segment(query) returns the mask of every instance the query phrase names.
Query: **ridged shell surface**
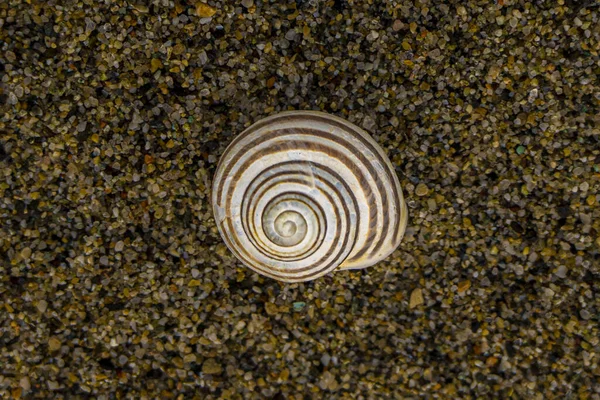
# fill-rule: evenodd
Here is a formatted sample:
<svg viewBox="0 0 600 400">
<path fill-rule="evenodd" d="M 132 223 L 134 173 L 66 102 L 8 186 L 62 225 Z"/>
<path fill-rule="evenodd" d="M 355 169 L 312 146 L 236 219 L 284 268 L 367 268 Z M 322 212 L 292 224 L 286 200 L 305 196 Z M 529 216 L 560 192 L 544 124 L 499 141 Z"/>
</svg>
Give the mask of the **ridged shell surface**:
<svg viewBox="0 0 600 400">
<path fill-rule="evenodd" d="M 389 159 L 375 141 L 362 129 L 338 117 L 308 110 L 281 113 L 261 120 L 244 131 L 231 143 L 222 156 L 213 181 L 212 203 L 218 228 L 228 248 L 247 266 L 259 273 L 284 282 L 296 282 L 312 280 L 339 268 L 362 268 L 370 266 L 387 257 L 399 245 L 407 224 L 407 211 L 398 179 Z"/>
</svg>

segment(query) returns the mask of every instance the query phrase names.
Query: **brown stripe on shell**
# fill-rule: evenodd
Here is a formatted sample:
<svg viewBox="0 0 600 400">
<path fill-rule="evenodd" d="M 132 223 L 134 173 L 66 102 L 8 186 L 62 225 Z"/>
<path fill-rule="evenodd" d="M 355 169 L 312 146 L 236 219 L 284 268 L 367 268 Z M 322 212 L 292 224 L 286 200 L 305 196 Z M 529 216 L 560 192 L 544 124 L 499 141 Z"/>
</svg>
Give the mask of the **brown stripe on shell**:
<svg viewBox="0 0 600 400">
<path fill-rule="evenodd" d="M 339 174 L 329 167 L 309 161 L 288 161 L 286 162 L 282 162 L 274 165 L 269 169 L 274 169 L 283 167 L 287 165 L 299 166 L 300 165 L 311 165 L 317 167 L 317 171 L 320 169 L 324 171 L 335 178 L 339 183 L 343 185 L 346 191 L 349 195 L 356 210 L 358 210 L 358 201 L 348 185 L 341 177 Z M 248 193 L 248 190 L 261 175 L 257 175 L 247 186 L 242 199 L 248 199 L 253 197 L 253 194 L 258 188 L 251 193 Z M 357 231 L 360 231 L 360 213 L 356 212 L 357 224 Z M 250 206 L 243 206 L 244 212 L 240 215 L 252 215 L 253 213 L 249 213 L 247 209 Z M 323 180 L 323 183 L 333 188 L 329 181 Z M 324 216 L 326 214 L 321 207 L 317 204 L 317 205 Z M 327 193 L 323 192 L 330 201 L 331 197 Z M 279 176 L 281 174 L 277 174 L 270 177 L 271 179 Z M 300 171 L 294 171 L 294 173 L 300 173 Z M 305 174 L 303 170 L 301 175 Z M 337 196 L 341 198 L 341 194 Z M 333 190 L 337 193 L 339 192 Z"/>
<path fill-rule="evenodd" d="M 382 182 L 377 178 L 377 173 L 372 165 L 360 151 L 344 140 L 327 132 L 309 129 L 296 130 L 288 128 L 270 132 L 258 140 L 243 147 L 237 152 L 242 154 L 247 153 L 253 148 L 276 137 L 283 137 L 288 135 L 301 134 L 321 138 L 325 138 L 350 150 L 363 164 L 373 178 L 379 192 L 382 196 L 382 206 L 385 210 L 388 206 L 386 191 Z M 341 162 L 356 176 L 367 198 L 371 199 L 374 195 L 371 189 L 370 181 L 359 167 L 342 153 L 331 147 L 324 146 L 320 144 L 311 142 L 304 142 L 308 144 L 304 147 L 313 151 L 320 151 Z M 250 165 L 264 156 L 296 149 L 298 141 L 293 139 L 274 146 L 268 147 L 254 154 L 240 166 L 235 171 L 244 171 Z M 369 211 L 370 226 L 378 226 L 378 214 L 377 206 L 370 201 L 368 205 Z M 375 240 L 376 236 L 371 234 L 363 247 L 350 261 L 360 258 L 369 250 Z M 241 175 L 232 175 L 230 186 L 234 187 Z M 231 163 L 226 168 L 224 175 L 229 175 L 235 164 Z M 378 248 L 385 243 L 386 236 L 381 234 L 380 241 Z M 224 208 L 229 209 L 231 202 L 227 201 Z M 219 192 L 222 192 L 222 180 L 219 186 Z"/>
<path fill-rule="evenodd" d="M 276 274 L 272 271 L 287 272 L 287 270 L 270 267 L 266 269 L 259 265 L 252 263 L 242 256 L 237 249 L 242 249 L 239 242 L 234 236 L 237 246 L 227 246 L 234 252 L 238 258 L 251 268 L 259 271 L 268 276 L 282 278 L 290 282 L 297 282 L 306 280 L 310 280 L 311 277 L 318 275 L 323 271 L 327 270 L 334 265 L 338 265 L 342 262 L 338 262 L 339 255 L 328 264 L 322 268 L 314 271 L 308 274 L 298 276 L 294 275 L 293 277 L 283 274 Z M 348 253 L 345 248 L 348 242 L 348 238 L 349 234 L 346 234 L 339 252 L 341 254 Z M 295 269 L 292 273 L 302 272 L 313 269 L 315 267 L 313 266 L 300 269 Z M 334 250 L 331 250 L 326 253 L 326 257 L 330 257 Z M 229 224 L 231 230 L 231 223 L 228 218 Z M 233 251 L 232 247 L 237 250 Z"/>
<path fill-rule="evenodd" d="M 247 134 L 251 133 L 275 122 L 279 120 L 285 120 L 286 122 L 298 120 L 303 121 L 309 118 L 332 125 L 342 130 L 353 133 L 353 136 L 360 140 L 377 158 L 379 162 L 384 168 L 387 174 L 387 179 L 396 187 L 392 191 L 394 194 L 394 199 L 396 206 L 396 210 L 400 210 L 402 202 L 399 197 L 400 189 L 397 182 L 397 177 L 394 170 L 391 169 L 387 160 L 383 158 L 379 152 L 368 139 L 348 122 L 341 122 L 325 114 L 320 115 L 310 111 L 306 112 L 299 111 L 292 114 L 288 113 L 283 113 L 258 122 L 249 128 Z M 400 228 L 400 218 L 397 218 L 393 230 L 394 230 L 393 237 L 396 241 Z M 377 252 L 383 243 L 381 241 L 372 251 Z M 392 212 L 392 208 L 388 208 L 388 214 Z M 241 136 L 245 136 L 243 132 Z M 353 259 L 359 258 L 355 256 Z"/>
<path fill-rule="evenodd" d="M 264 245 L 256 236 L 249 234 L 255 232 L 247 232 L 250 224 L 242 219 L 244 229 L 249 239 L 255 246 L 258 251 L 265 256 L 282 261 L 286 261 L 288 262 L 301 260 L 310 257 L 318 248 L 321 242 L 315 241 L 312 247 L 305 251 L 305 252 L 290 258 L 284 257 L 280 257 L 273 253 L 267 253 Z M 306 182 L 299 179 L 291 179 L 287 182 L 294 183 L 302 183 Z M 303 195 L 301 192 L 286 192 L 285 194 L 294 195 L 292 194 Z M 246 215 L 253 215 L 256 209 L 252 207 L 250 213 L 246 211 Z M 320 206 L 315 202 L 316 206 L 320 209 L 322 215 L 326 215 Z M 329 194 L 321 191 L 326 197 L 331 198 Z M 338 215 L 336 209 L 336 217 Z M 242 218 L 245 214 L 241 214 Z M 327 225 L 323 228 L 326 229 Z"/>
<path fill-rule="evenodd" d="M 368 266 L 370 255 L 378 258 L 392 251 L 403 235 L 406 223 L 406 208 L 397 176 L 385 153 L 368 134 L 353 124 L 333 116 L 309 111 L 282 114 L 262 120 L 248 128 L 230 143 L 219 163 L 213 186 L 213 206 L 220 217 L 218 221 L 221 233 L 231 251 L 249 267 L 268 276 L 290 282 L 309 280 L 344 263 L 358 262 L 347 268 Z M 240 246 L 230 214 L 235 187 L 243 177 L 243 171 L 262 157 L 272 156 L 282 152 L 282 159 L 288 151 L 301 151 L 306 149 L 333 158 L 353 175 L 360 188 L 367 202 L 364 206 L 368 215 L 367 238 L 360 249 L 354 249 L 357 235 L 361 234 L 361 214 L 357 199 L 347 183 L 336 174 L 337 182 L 329 182 L 334 171 L 323 165 L 318 165 L 311 161 L 294 160 L 287 163 L 298 165 L 305 162 L 314 171 L 306 172 L 299 169 L 265 176 L 265 171 L 259 171 L 243 191 L 243 197 L 235 202 L 241 211 L 239 218 L 243 219 L 241 226 L 235 221 L 247 237 L 243 240 L 263 257 L 296 263 L 304 258 L 312 256 L 322 243 L 320 231 L 316 233 L 309 249 L 293 250 L 294 258 L 280 258 L 269 252 L 262 239 L 253 234 L 259 228 L 254 222 L 256 207 L 262 197 L 278 184 L 295 183 L 311 186 L 311 181 L 300 178 L 277 180 L 287 174 L 315 179 L 320 178 L 318 189 L 332 205 L 336 213 L 337 222 L 336 233 L 341 231 L 344 218 L 346 222 L 343 238 L 336 237 L 317 263 L 299 268 L 281 268 L 269 264 L 259 265 L 258 259 L 252 263 L 253 255 Z M 285 195 L 295 193 L 291 191 L 271 195 L 262 212 L 267 212 L 275 201 L 297 201 L 312 209 L 318 206 L 324 222 L 328 220 L 324 211 L 317 202 L 306 193 L 297 192 L 298 198 L 285 199 Z M 353 229 L 347 204 L 343 200 L 346 196 L 336 189 L 336 183 L 342 183 L 346 192 L 351 195 L 357 220 L 356 230 Z M 251 192 L 252 201 L 246 197 L 249 189 L 259 177 L 263 179 Z M 379 213 L 376 200 L 380 196 L 383 224 L 379 224 Z M 249 157 L 241 165 L 238 159 L 251 152 Z M 271 125 L 275 125 L 258 136 L 257 131 Z M 320 169 L 330 175 L 322 176 L 314 172 Z M 344 207 L 343 218 L 338 211 L 339 203 Z M 344 134 L 336 133 L 326 126 L 340 129 Z M 277 123 L 285 122 L 286 128 L 277 128 Z M 268 145 L 259 151 L 253 150 L 262 144 Z M 251 139 L 245 145 L 239 146 L 245 138 Z M 372 162 L 380 163 L 382 169 L 378 170 Z M 355 250 L 359 251 L 349 259 L 345 258 Z M 333 190 L 335 199 L 324 190 Z M 319 264 L 332 257 L 328 265 Z M 226 179 L 228 184 L 227 192 L 223 192 Z M 263 215 L 255 222 L 262 224 Z M 337 150 L 337 146 L 344 147 L 344 152 Z M 307 135 L 299 140 L 295 135 Z M 324 229 L 322 240 L 328 234 Z M 298 128 L 289 127 L 297 122 Z M 302 201 L 303 196 L 312 204 Z M 346 156 L 346 150 L 354 157 Z M 327 143 L 318 143 L 319 138 Z M 386 250 L 379 252 L 386 245 Z M 352 161 L 355 156 L 358 162 Z M 352 235 L 352 243 L 348 243 Z"/>
<path fill-rule="evenodd" d="M 350 214 L 349 209 L 347 205 L 344 201 L 341 201 L 342 206 L 345 212 L 345 214 L 343 215 L 349 216 Z M 321 257 L 321 259 L 314 263 L 317 264 L 322 260 L 326 260 L 331 254 L 331 252 L 327 252 L 325 256 Z M 330 199 L 331 203 L 334 204 L 334 203 L 331 199 L 333 198 L 327 193 L 322 191 L 328 199 Z M 297 269 L 294 271 L 301 272 L 310 269 L 309 267 L 305 268 Z M 346 218 L 346 224 L 349 228 L 350 227 L 350 223 L 349 218 Z M 261 252 L 264 255 L 268 257 L 270 256 L 259 250 L 257 246 L 255 244 L 255 248 Z M 339 216 L 338 210 L 335 210 L 336 214 L 338 217 L 337 219 L 341 221 L 341 217 L 340 219 Z M 354 197 L 354 202 L 356 208 L 357 201 Z M 340 228 L 338 224 L 336 231 L 339 232 Z M 326 184 L 331 187 L 330 183 L 325 181 Z M 324 211 L 321 208 L 321 212 L 325 215 L 326 215 Z M 253 240 L 248 236 L 250 241 L 253 242 Z M 295 193 L 293 192 L 286 192 L 286 194 L 289 193 Z M 359 218 L 357 213 L 357 215 L 357 221 Z M 347 186 L 344 182 L 344 184 L 347 189 Z M 302 193 L 296 192 L 297 194 L 301 194 Z M 325 229 L 328 227 L 326 226 L 323 228 Z M 341 200 L 341 196 L 337 196 L 340 198 Z M 248 232 L 246 232 L 246 235 L 248 235 Z M 352 248 L 349 250 L 352 251 Z M 347 229 L 350 230 L 350 228 Z M 286 260 L 289 261 L 291 260 Z"/>
<path fill-rule="evenodd" d="M 294 282 L 308 280 L 312 277 L 317 275 L 323 271 L 327 270 L 334 265 L 339 265 L 338 259 L 339 255 L 329 263 L 323 267 L 308 274 L 297 276 L 296 273 L 314 269 L 314 266 L 293 270 L 294 276 L 285 275 L 286 269 L 279 269 L 269 266 L 268 269 L 259 264 L 253 263 L 238 251 L 238 249 L 243 249 L 240 245 L 239 241 L 234 237 L 235 245 L 229 243 L 228 247 L 229 247 L 239 260 L 251 268 L 261 272 L 266 275 L 276 278 L 282 278 L 290 282 Z M 347 253 L 345 248 L 348 242 L 349 233 L 345 235 L 339 254 Z M 229 219 L 226 219 L 229 223 L 230 232 L 235 232 L 231 228 L 231 223 Z M 330 250 L 325 256 L 330 257 L 334 250 Z M 280 274 L 273 273 L 274 271 L 281 272 Z M 223 225 L 225 220 L 220 223 Z"/>
<path fill-rule="evenodd" d="M 234 235 L 232 235 L 235 242 L 235 249 L 240 249 L 235 252 L 240 260 L 244 261 L 247 265 L 259 270 L 268 275 L 272 275 L 272 271 L 287 272 L 287 269 L 278 269 L 270 266 L 268 271 L 251 262 L 252 257 L 243 248 L 240 243 Z M 312 274 L 308 274 L 301 276 L 304 278 L 295 277 L 294 280 L 298 279 L 302 280 L 318 274 L 320 272 L 329 268 L 335 264 L 340 256 L 338 255 L 333 260 L 324 267 L 316 271 Z M 347 229 L 343 243 L 338 253 L 341 254 L 345 253 L 348 254 L 352 249 L 346 251 L 351 229 Z M 235 232 L 230 217 L 222 221 L 222 225 L 226 221 L 229 228 L 229 232 Z M 307 271 L 315 268 L 314 265 L 293 270 L 294 273 Z M 322 259 L 326 259 L 330 257 L 334 250 L 334 246 L 331 246 L 332 250 L 328 251 Z M 349 211 L 347 206 L 343 201 L 342 203 L 347 215 L 349 215 Z M 282 274 L 277 276 L 279 276 L 289 280 L 291 278 Z M 229 204 L 230 199 L 228 199 L 225 209 L 229 209 L 230 205 Z M 243 251 L 246 256 L 241 255 L 240 251 Z"/>
</svg>

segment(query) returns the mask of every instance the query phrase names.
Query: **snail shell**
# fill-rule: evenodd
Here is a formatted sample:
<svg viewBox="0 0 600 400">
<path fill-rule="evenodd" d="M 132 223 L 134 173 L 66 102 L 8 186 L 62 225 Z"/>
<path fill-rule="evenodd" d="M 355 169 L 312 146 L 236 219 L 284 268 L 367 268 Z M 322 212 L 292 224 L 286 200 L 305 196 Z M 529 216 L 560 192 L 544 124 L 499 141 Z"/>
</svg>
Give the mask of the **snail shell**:
<svg viewBox="0 0 600 400">
<path fill-rule="evenodd" d="M 362 129 L 340 118 L 320 112 L 306 111 L 282 112 L 251 125 L 231 143 L 222 156 L 213 183 L 212 202 L 219 231 L 229 249 L 247 266 L 259 273 L 284 282 L 298 282 L 312 280 L 338 268 L 350 269 L 368 267 L 387 257 L 399 244 L 406 228 L 407 210 L 397 176 L 387 156 L 374 140 Z"/>
</svg>

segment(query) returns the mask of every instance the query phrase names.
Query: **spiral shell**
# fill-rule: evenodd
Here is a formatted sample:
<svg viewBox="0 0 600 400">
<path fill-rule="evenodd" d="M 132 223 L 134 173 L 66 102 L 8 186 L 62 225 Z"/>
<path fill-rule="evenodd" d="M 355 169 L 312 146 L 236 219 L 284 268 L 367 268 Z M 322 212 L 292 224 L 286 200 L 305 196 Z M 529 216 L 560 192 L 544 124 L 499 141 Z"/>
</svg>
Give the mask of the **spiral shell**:
<svg viewBox="0 0 600 400">
<path fill-rule="evenodd" d="M 229 249 L 247 266 L 259 273 L 284 282 L 296 282 L 312 280 L 338 268 L 352 269 L 368 267 L 388 256 L 399 245 L 407 224 L 407 211 L 398 179 L 388 158 L 374 140 L 360 128 L 340 118 L 320 112 L 296 111 L 283 113 L 263 119 L 247 129 L 232 142 L 221 158 L 213 183 L 212 203 L 218 228 Z"/>
</svg>

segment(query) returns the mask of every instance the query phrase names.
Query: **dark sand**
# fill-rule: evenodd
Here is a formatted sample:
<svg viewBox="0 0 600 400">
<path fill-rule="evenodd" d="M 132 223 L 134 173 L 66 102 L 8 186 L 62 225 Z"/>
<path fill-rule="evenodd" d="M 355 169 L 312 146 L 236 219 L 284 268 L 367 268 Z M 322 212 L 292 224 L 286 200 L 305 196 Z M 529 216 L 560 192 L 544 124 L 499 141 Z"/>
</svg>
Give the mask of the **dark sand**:
<svg viewBox="0 0 600 400">
<path fill-rule="evenodd" d="M 600 58 L 599 4 L 592 1 L 427 1 L 210 1 L 206 6 L 184 1 L 76 1 L 2 0 L 0 8 L 0 397 L 121 399 L 312 398 L 379 399 L 384 398 L 600 398 L 600 206 Z M 397 169 L 409 207 L 409 230 L 400 248 L 386 261 L 360 272 L 339 272 L 307 284 L 281 284 L 245 269 L 226 249 L 216 229 L 209 202 L 211 181 L 220 154 L 236 134 L 262 117 L 288 109 L 315 109 L 341 116 L 365 128 L 382 145 Z"/>
</svg>

